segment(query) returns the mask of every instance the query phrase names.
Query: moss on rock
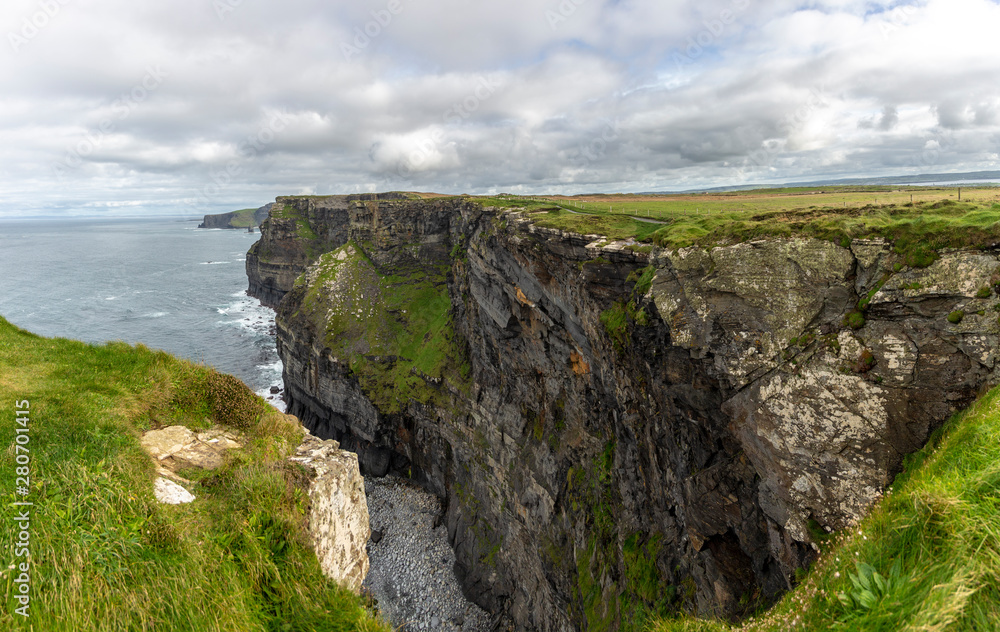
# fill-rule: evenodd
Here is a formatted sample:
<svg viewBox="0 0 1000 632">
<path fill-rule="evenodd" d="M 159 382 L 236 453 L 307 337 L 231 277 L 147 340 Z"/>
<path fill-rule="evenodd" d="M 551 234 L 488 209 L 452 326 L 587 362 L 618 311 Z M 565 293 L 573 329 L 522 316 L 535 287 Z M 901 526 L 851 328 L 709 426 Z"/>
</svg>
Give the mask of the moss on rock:
<svg viewBox="0 0 1000 632">
<path fill-rule="evenodd" d="M 350 366 L 368 396 L 382 413 L 400 413 L 411 398 L 426 404 L 438 398 L 442 381 L 447 380 L 459 388 L 465 384 L 467 368 L 451 322 L 451 303 L 446 283 L 446 268 L 429 267 L 387 274 L 382 272 L 359 245 L 353 242 L 323 255 L 304 275 L 301 282 L 308 285 L 301 309 L 324 335 L 326 346 L 336 357 Z"/>
</svg>

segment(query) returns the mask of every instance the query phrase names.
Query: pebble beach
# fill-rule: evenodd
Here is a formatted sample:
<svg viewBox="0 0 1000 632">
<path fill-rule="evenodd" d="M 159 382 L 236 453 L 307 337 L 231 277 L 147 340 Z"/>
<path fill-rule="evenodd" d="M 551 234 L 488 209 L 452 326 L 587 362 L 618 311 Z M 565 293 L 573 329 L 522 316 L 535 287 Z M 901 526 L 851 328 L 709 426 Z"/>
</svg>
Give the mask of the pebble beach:
<svg viewBox="0 0 1000 632">
<path fill-rule="evenodd" d="M 379 611 L 397 629 L 402 628 L 409 632 L 436 630 L 451 632 L 487 632 L 493 628 L 491 615 L 464 597 L 454 571 L 455 555 L 448 543 L 446 527 L 441 523 L 442 507 L 440 501 L 433 495 L 400 478 L 390 476 L 382 479 L 367 478 L 365 483 L 370 525 L 374 535 L 368 546 L 370 569 L 363 586 L 377 601 Z"/>
</svg>

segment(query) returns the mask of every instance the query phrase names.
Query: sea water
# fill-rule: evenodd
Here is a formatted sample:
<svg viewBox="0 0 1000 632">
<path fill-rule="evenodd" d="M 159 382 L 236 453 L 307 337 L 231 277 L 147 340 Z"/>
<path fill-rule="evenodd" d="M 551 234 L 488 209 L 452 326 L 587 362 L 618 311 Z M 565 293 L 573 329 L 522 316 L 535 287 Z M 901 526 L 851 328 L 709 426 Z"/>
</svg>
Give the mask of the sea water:
<svg viewBox="0 0 1000 632">
<path fill-rule="evenodd" d="M 280 407 L 280 398 L 270 393 L 271 387 L 281 385 L 281 363 L 277 356 L 273 332 L 274 312 L 246 295 L 245 253 L 260 235 L 242 230 L 198 229 L 196 221 L 167 218 L 87 220 L 0 220 L 0 315 L 16 325 L 45 337 L 62 337 L 97 343 L 115 340 L 142 344 L 231 373 Z"/>
<path fill-rule="evenodd" d="M 0 221 L 0 314 L 18 326 L 44 336 L 64 337 L 96 343 L 119 340 L 158 348 L 238 376 L 256 391 L 270 397 L 270 386 L 281 384 L 281 369 L 272 332 L 274 313 L 246 295 L 245 253 L 260 235 L 237 230 L 197 229 L 197 222 L 166 219 L 100 220 Z M 433 514 L 440 512 L 439 501 L 425 491 L 391 481 L 366 484 L 373 524 L 386 533 L 372 553 L 372 569 L 366 582 L 396 626 L 421 621 L 426 626 L 437 623 L 440 629 L 469 632 L 491 629 L 491 617 L 463 596 L 453 570 L 454 556 L 448 547 L 446 526 L 433 527 Z"/>
</svg>

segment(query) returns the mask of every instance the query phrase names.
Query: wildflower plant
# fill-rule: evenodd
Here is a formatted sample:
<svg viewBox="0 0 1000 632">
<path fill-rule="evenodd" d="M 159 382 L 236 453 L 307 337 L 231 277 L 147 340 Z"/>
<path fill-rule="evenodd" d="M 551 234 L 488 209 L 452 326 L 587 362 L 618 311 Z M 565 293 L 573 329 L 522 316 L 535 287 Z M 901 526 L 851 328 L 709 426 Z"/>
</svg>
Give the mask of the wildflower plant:
<svg viewBox="0 0 1000 632">
<path fill-rule="evenodd" d="M 872 610 L 900 582 L 901 566 L 900 559 L 897 558 L 891 568 L 887 577 L 882 575 L 871 565 L 861 562 L 856 562 L 857 573 L 847 573 L 854 590 L 838 593 L 837 598 L 847 608 L 857 610 Z"/>
</svg>

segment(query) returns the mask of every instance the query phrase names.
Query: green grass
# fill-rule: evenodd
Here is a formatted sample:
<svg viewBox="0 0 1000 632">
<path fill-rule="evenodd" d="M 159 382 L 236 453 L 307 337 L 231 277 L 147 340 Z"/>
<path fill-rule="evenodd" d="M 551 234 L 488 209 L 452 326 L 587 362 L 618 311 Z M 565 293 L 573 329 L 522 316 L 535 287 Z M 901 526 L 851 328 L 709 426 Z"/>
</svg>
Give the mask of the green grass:
<svg viewBox="0 0 1000 632">
<path fill-rule="evenodd" d="M 656 271 L 655 267 L 649 266 L 645 269 L 634 270 L 626 280 L 634 283 L 631 295 L 625 299 L 614 302 L 611 307 L 600 314 L 600 320 L 618 352 L 625 352 L 629 345 L 630 329 L 633 323 L 639 326 L 648 326 L 648 317 L 644 309 L 639 307 L 643 298 L 651 287 Z"/>
<path fill-rule="evenodd" d="M 15 402 L 29 401 L 30 488 L 27 496 L 16 495 L 16 453 L 13 448 L 0 451 L 0 489 L 6 504 L 0 529 L 0 547 L 9 552 L 0 568 L 0 585 L 5 593 L 0 611 L 0 630 L 97 631 L 189 630 L 193 631 L 388 630 L 365 609 L 360 599 L 323 576 L 305 530 L 308 473 L 284 459 L 298 441 L 302 430 L 271 410 L 236 379 L 143 347 L 116 343 L 94 346 L 68 340 L 39 338 L 0 319 L 0 435 L 4 445 L 15 445 Z M 153 498 L 154 465 L 138 443 L 142 430 L 173 424 L 201 428 L 222 422 L 246 432 L 247 445 L 216 470 L 202 475 L 192 489 L 198 500 L 182 506 L 161 505 Z M 17 560 L 11 547 L 18 532 L 13 501 L 33 501 L 30 517 L 30 619 L 14 613 L 18 570 L 6 567 Z"/>
<path fill-rule="evenodd" d="M 654 234 L 662 225 L 644 221 L 628 216 L 597 213 L 578 213 L 550 205 L 529 215 L 538 226 L 585 234 L 595 234 L 621 240 L 628 239 L 645 240 Z"/>
<path fill-rule="evenodd" d="M 307 247 L 311 241 L 317 240 L 318 236 L 314 231 L 307 217 L 303 216 L 299 210 L 290 204 L 286 204 L 280 207 L 277 206 L 273 207 L 270 213 L 272 217 L 283 219 L 294 219 L 296 222 L 296 227 L 299 239 L 303 241 Z"/>
<path fill-rule="evenodd" d="M 779 632 L 795 629 L 818 631 L 894 632 L 904 630 L 964 632 L 994 630 L 1000 618 L 1000 458 L 1000 389 L 993 389 L 966 411 L 956 416 L 934 435 L 926 448 L 905 460 L 905 470 L 860 525 L 835 535 L 823 544 L 823 552 L 802 583 L 770 611 L 737 627 L 717 621 L 661 620 L 652 627 L 657 632 L 718 632 L 736 630 Z M 894 564 L 899 564 L 899 580 L 873 590 L 861 604 L 853 593 L 860 592 L 850 576 L 865 572 L 861 563 L 884 578 L 891 577 Z"/>
<path fill-rule="evenodd" d="M 302 310 L 325 336 L 325 343 L 335 356 L 348 363 L 359 379 L 365 392 L 383 413 L 398 413 L 405 409 L 410 398 L 428 404 L 440 395 L 441 390 L 427 380 L 447 380 L 457 387 L 465 389 L 468 370 L 451 323 L 451 302 L 446 283 L 446 270 L 433 267 L 382 273 L 359 246 L 351 243 L 332 252 L 322 255 L 318 261 L 319 274 L 308 287 L 302 302 Z M 337 256 L 352 250 L 353 254 L 338 261 Z"/>
<path fill-rule="evenodd" d="M 245 209 L 234 212 L 230 220 L 229 225 L 235 228 L 247 228 L 252 226 L 256 226 L 256 222 L 254 218 L 255 209 Z"/>
<path fill-rule="evenodd" d="M 865 324 L 866 320 L 863 313 L 859 311 L 852 311 L 846 315 L 844 322 L 848 326 L 855 330 L 862 328 Z"/>
<path fill-rule="evenodd" d="M 614 239 L 633 239 L 669 248 L 721 245 L 768 237 L 810 236 L 848 245 L 853 238 L 883 237 L 894 244 L 903 264 L 918 268 L 932 264 L 940 248 L 989 246 L 1000 242 L 1000 195 L 995 188 L 963 190 L 960 202 L 954 189 L 907 189 L 903 191 L 887 189 L 826 187 L 822 189 L 784 189 L 712 195 L 645 196 L 639 195 L 533 199 L 505 198 L 474 198 L 483 205 L 504 208 L 523 208 L 537 225 L 585 234 L 599 234 Z"/>
</svg>

